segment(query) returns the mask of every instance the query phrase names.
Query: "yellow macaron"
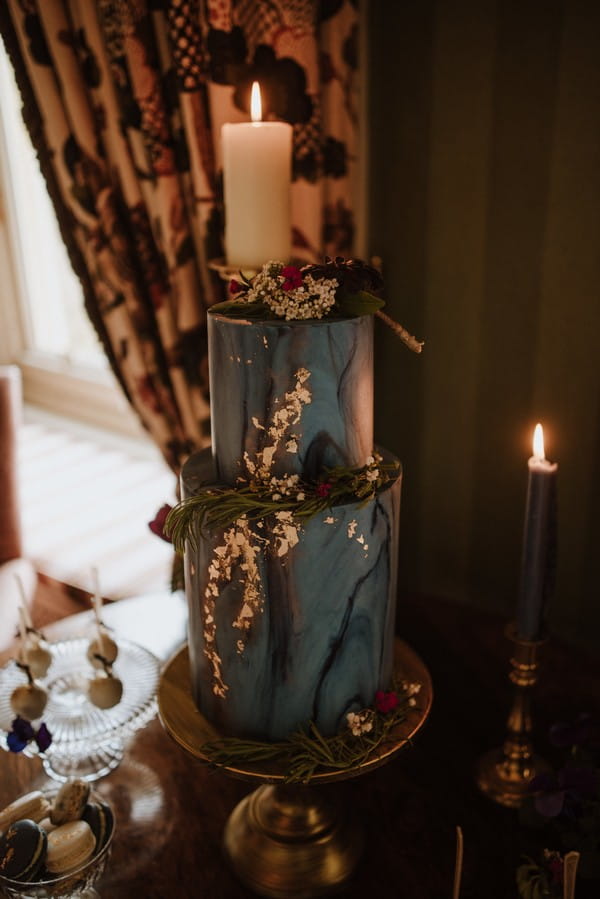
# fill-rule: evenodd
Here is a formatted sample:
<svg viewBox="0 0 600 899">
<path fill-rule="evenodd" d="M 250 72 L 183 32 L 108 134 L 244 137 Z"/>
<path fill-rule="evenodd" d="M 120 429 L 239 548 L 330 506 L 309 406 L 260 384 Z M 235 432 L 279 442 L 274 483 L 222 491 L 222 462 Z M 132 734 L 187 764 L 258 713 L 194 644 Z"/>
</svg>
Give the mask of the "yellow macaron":
<svg viewBox="0 0 600 899">
<path fill-rule="evenodd" d="M 90 826 L 84 820 L 75 820 L 59 826 L 47 835 L 47 850 L 45 865 L 48 871 L 54 874 L 60 874 L 74 870 L 87 861 L 92 855 L 95 849 L 96 841 Z"/>
<path fill-rule="evenodd" d="M 49 801 L 45 797 L 41 791 L 34 791 L 20 797 L 3 809 L 0 813 L 0 833 L 4 832 L 12 823 L 22 819 L 27 819 L 39 822 L 48 815 L 51 806 Z"/>
</svg>

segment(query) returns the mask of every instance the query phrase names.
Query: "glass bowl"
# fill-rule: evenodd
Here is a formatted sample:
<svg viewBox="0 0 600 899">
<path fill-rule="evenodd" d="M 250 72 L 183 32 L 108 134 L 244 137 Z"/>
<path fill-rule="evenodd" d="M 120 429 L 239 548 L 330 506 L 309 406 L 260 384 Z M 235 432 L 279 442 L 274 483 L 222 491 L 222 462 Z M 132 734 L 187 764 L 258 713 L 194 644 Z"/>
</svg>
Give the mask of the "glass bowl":
<svg viewBox="0 0 600 899">
<path fill-rule="evenodd" d="M 94 887 L 103 875 L 110 854 L 115 828 L 114 812 L 111 807 L 112 819 L 111 829 L 103 846 L 97 851 L 83 864 L 77 868 L 49 879 L 40 879 L 30 882 L 12 880 L 0 874 L 0 889 L 8 899 L 101 899 Z M 104 798 L 92 793 L 89 799 L 109 805 Z M 51 799 L 56 795 L 56 791 L 45 791 L 46 798 Z M 41 876 L 47 876 L 47 872 Z"/>
</svg>

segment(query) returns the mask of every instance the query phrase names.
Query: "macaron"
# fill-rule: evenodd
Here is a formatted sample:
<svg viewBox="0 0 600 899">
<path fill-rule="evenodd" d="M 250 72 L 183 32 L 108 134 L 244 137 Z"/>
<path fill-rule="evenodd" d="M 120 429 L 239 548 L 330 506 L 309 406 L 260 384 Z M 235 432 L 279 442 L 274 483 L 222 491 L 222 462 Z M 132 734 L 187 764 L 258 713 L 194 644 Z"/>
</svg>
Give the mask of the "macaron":
<svg viewBox="0 0 600 899">
<path fill-rule="evenodd" d="M 47 835 L 37 823 L 29 819 L 22 819 L 10 824 L 0 840 L 0 873 L 10 879 L 20 881 L 30 881 L 34 879 L 42 867 L 46 856 L 47 842 Z"/>
<path fill-rule="evenodd" d="M 47 834 L 56 829 L 57 825 L 52 823 L 51 819 L 48 816 L 39 821 L 40 826 Z"/>
<path fill-rule="evenodd" d="M 64 783 L 59 790 L 55 797 L 50 813 L 50 819 L 53 824 L 62 825 L 68 822 L 78 820 L 81 816 L 88 801 L 90 790 L 90 784 L 80 779 L 75 779 Z"/>
<path fill-rule="evenodd" d="M 19 716 L 29 721 L 33 721 L 41 717 L 45 708 L 47 701 L 47 694 L 45 690 L 33 684 L 27 684 L 16 687 L 11 695 L 10 702 L 13 711 Z"/>
<path fill-rule="evenodd" d="M 109 806 L 103 802 L 99 801 L 95 801 L 87 804 L 80 818 L 88 823 L 96 839 L 96 848 L 98 852 L 105 846 L 109 839 L 114 827 L 114 816 Z"/>
<path fill-rule="evenodd" d="M 123 689 L 123 685 L 120 679 L 113 676 L 102 676 L 102 675 L 90 680 L 88 686 L 88 696 L 90 701 L 97 707 L 104 710 L 112 708 L 119 703 L 122 697 Z"/>
<path fill-rule="evenodd" d="M 33 791 L 20 797 L 3 809 L 0 813 L 0 832 L 4 832 L 10 824 L 22 819 L 29 819 L 35 822 L 39 822 L 48 815 L 50 808 L 50 803 L 41 791 Z"/>
<path fill-rule="evenodd" d="M 68 822 L 58 827 L 47 835 L 47 849 L 45 863 L 46 869 L 53 874 L 61 874 L 73 870 L 86 862 L 94 853 L 96 842 L 94 835 L 88 823 L 82 820 Z"/>
</svg>

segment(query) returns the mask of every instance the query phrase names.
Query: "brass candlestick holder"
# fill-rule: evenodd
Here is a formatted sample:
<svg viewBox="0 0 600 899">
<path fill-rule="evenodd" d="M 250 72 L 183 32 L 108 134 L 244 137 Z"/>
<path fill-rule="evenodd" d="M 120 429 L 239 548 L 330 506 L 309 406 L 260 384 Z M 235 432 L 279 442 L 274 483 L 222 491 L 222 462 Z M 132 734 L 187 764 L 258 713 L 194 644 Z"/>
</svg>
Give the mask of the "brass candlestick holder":
<svg viewBox="0 0 600 899">
<path fill-rule="evenodd" d="M 546 640 L 524 640 L 518 636 L 515 626 L 510 624 L 505 634 L 513 643 L 513 652 L 510 661 L 509 678 L 515 686 L 515 694 L 507 722 L 507 735 L 502 747 L 489 752 L 480 759 L 477 774 L 477 783 L 483 793 L 501 805 L 512 808 L 520 808 L 529 792 L 529 783 L 534 776 L 549 767 L 546 762 L 534 753 L 531 737 L 532 731 L 531 702 L 532 690 L 538 679 L 538 649 Z"/>
</svg>

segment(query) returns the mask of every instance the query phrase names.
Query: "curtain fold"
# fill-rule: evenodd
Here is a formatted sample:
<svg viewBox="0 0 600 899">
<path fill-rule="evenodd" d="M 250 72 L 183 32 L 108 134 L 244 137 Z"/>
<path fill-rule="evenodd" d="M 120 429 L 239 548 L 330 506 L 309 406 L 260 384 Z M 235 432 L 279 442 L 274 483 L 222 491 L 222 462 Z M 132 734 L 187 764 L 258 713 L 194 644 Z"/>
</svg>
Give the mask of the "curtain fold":
<svg viewBox="0 0 600 899">
<path fill-rule="evenodd" d="M 349 0 L 255 2 L 251 0 L 134 0 L 10 0 L 0 9 L 0 27 L 22 92 L 24 116 L 39 156 L 73 265 L 83 284 L 86 307 L 126 395 L 175 472 L 190 452 L 208 443 L 210 428 L 207 361 L 206 311 L 223 296 L 223 285 L 208 263 L 222 256 L 223 213 L 220 162 L 220 127 L 226 121 L 247 121 L 250 82 L 260 80 L 266 116 L 291 122 L 294 134 L 292 205 L 294 255 L 311 261 L 324 253 L 349 255 L 354 233 L 352 184 L 355 180 L 357 133 L 357 10 Z"/>
</svg>

